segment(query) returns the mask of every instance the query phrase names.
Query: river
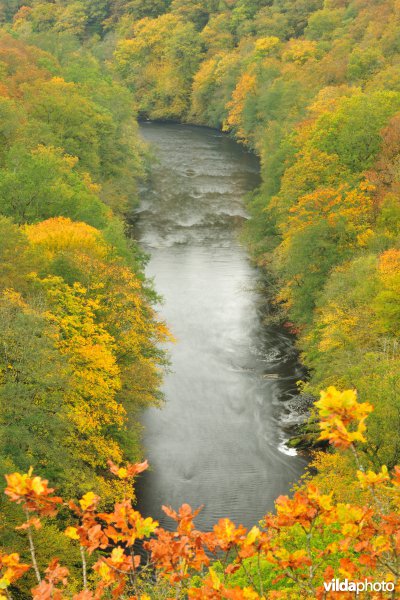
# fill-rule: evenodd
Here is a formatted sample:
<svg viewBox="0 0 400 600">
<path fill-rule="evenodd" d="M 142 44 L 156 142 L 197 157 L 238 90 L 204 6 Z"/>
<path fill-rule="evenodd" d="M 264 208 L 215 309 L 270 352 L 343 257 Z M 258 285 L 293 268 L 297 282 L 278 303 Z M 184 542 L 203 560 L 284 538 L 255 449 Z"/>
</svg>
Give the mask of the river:
<svg viewBox="0 0 400 600">
<path fill-rule="evenodd" d="M 204 509 L 197 519 L 199 528 L 208 529 L 220 518 L 226 516 L 247 526 L 255 523 L 273 506 L 276 496 L 286 493 L 304 471 L 306 460 L 285 447 L 288 427 L 296 417 L 293 407 L 296 396 L 296 382 L 301 374 L 290 336 L 281 330 L 263 325 L 266 303 L 260 285 L 260 274 L 250 263 L 245 249 L 239 244 L 238 233 L 246 217 L 243 199 L 259 182 L 258 160 L 225 135 L 211 129 L 174 124 L 143 123 L 141 127 L 142 137 L 151 144 L 157 160 L 149 183 L 142 191 L 142 203 L 136 215 L 135 235 L 151 257 L 146 270 L 164 301 L 159 310 L 177 340 L 170 349 L 171 368 L 165 379 L 164 388 L 166 403 L 162 409 L 148 409 L 143 416 L 144 434 L 143 444 L 152 469 L 138 481 L 138 504 L 141 511 L 160 520 L 162 525 L 170 528 L 173 524 L 161 511 L 162 503 L 178 508 L 184 501 L 195 507 L 204 504 Z"/>
</svg>

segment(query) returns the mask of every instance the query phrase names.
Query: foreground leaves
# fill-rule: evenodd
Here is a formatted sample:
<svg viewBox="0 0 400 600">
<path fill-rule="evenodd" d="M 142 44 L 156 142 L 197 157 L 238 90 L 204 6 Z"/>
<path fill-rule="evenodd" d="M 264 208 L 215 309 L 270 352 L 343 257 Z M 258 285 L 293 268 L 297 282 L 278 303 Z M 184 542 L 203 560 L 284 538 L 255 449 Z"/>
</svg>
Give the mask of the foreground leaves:
<svg viewBox="0 0 400 600">
<path fill-rule="evenodd" d="M 265 515 L 261 522 L 250 529 L 222 517 L 210 532 L 199 531 L 194 522 L 202 507 L 194 510 L 186 503 L 177 510 L 164 506 L 163 510 L 175 524 L 175 530 L 166 530 L 150 517 L 145 518 L 134 508 L 130 496 L 132 486 L 127 484 L 125 496 L 109 512 L 100 510 L 101 498 L 93 492 L 87 492 L 77 501 L 65 502 L 54 494 L 48 482 L 32 473 L 8 475 L 6 493 L 10 501 L 22 507 L 27 521 L 18 528 L 27 535 L 34 570 L 39 584 L 31 592 L 35 600 L 57 599 L 94 600 L 110 598 L 142 599 L 158 598 L 161 588 L 166 597 L 186 596 L 194 600 L 247 600 L 295 598 L 335 598 L 334 592 L 326 592 L 323 583 L 334 578 L 347 578 L 352 581 L 377 580 L 386 582 L 396 593 L 400 592 L 400 466 L 390 472 L 384 465 L 379 472 L 365 471 L 360 462 L 357 444 L 364 440 L 365 421 L 372 408 L 368 403 L 359 403 L 353 390 L 339 391 L 331 386 L 316 404 L 321 420 L 321 436 L 350 456 L 356 463 L 353 470 L 354 485 L 359 485 L 364 504 L 347 504 L 335 501 L 334 493 L 322 493 L 312 481 L 305 482 L 292 496 L 280 496 L 276 501 L 275 513 Z M 70 591 L 69 570 L 55 557 L 42 575 L 38 566 L 33 532 L 43 518 L 56 518 L 59 510 L 70 519 L 64 535 L 74 544 L 79 545 L 82 561 L 82 590 L 77 593 Z M 2 576 L 0 584 L 9 599 L 11 590 L 30 568 L 15 554 L 1 554 Z M 110 471 L 119 480 L 130 482 L 148 467 L 147 462 L 120 466 L 109 460 Z"/>
</svg>

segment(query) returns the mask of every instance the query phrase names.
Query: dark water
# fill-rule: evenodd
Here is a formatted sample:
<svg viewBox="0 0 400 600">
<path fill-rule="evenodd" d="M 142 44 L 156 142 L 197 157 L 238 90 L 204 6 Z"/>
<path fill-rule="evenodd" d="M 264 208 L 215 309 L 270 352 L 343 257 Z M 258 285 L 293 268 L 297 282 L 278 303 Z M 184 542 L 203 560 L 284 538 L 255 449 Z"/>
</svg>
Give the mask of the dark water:
<svg viewBox="0 0 400 600">
<path fill-rule="evenodd" d="M 206 506 L 196 522 L 206 530 L 223 515 L 246 525 L 254 524 L 271 508 L 278 494 L 286 493 L 304 470 L 306 460 L 289 452 L 284 443 L 288 425 L 296 418 L 293 412 L 295 385 L 300 373 L 290 339 L 281 331 L 263 326 L 264 296 L 259 290 L 259 274 L 250 264 L 245 250 L 238 241 L 238 232 L 246 216 L 243 201 L 244 195 L 258 184 L 258 161 L 224 135 L 212 130 L 181 125 L 148 123 L 141 126 L 142 135 L 151 145 L 160 163 L 154 167 L 151 184 L 143 191 L 136 233 L 142 245 L 152 256 L 146 271 L 165 300 L 160 311 L 178 341 L 171 349 L 172 366 L 164 385 L 166 404 L 162 410 L 149 409 L 142 418 L 145 428 L 144 445 L 152 470 L 141 479 L 138 490 L 139 507 L 144 513 L 160 519 L 165 527 L 171 522 L 159 509 L 163 503 L 177 508 L 184 502 Z"/>
</svg>

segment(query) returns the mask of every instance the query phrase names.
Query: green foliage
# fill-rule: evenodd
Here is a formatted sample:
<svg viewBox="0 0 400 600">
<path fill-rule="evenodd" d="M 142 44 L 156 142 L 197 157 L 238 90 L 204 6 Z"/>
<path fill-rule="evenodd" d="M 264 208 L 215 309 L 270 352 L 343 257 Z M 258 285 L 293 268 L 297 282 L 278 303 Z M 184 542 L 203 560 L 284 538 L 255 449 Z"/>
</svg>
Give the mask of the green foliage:
<svg viewBox="0 0 400 600">
<path fill-rule="evenodd" d="M 341 28 L 342 24 L 343 10 L 338 9 L 334 10 L 325 8 L 315 12 L 310 15 L 305 32 L 306 37 L 313 40 L 323 40 L 330 39 L 335 35 L 337 35 L 337 30 Z"/>
<path fill-rule="evenodd" d="M 60 453 L 60 448 L 65 445 L 64 439 L 69 434 L 63 399 L 67 386 L 68 363 L 55 349 L 53 339 L 56 334 L 39 310 L 28 307 L 17 294 L 4 292 L 0 300 L 0 367 L 1 455 L 12 459 L 15 465 L 19 465 L 26 470 L 34 463 L 59 482 L 66 479 L 71 465 L 71 458 L 66 452 Z"/>
<path fill-rule="evenodd" d="M 151 18 L 155 18 L 159 16 L 165 12 L 167 7 L 167 2 L 164 0 L 130 0 L 126 4 L 126 9 L 129 15 L 131 15 L 135 20 L 139 20 L 147 17 Z"/>
<path fill-rule="evenodd" d="M 107 222 L 107 210 L 96 193 L 96 188 L 90 181 L 89 176 L 83 177 L 76 169 L 76 159 L 63 155 L 61 150 L 42 146 L 28 153 L 19 146 L 11 148 L 5 162 L 5 168 L 0 171 L 0 211 L 3 215 L 11 217 L 19 224 L 36 222 L 55 216 L 68 216 L 76 220 L 83 221 L 100 228 L 104 227 Z"/>
<path fill-rule="evenodd" d="M 393 466 L 400 457 L 400 447 L 393 434 L 399 427 L 398 399 L 400 380 L 398 376 L 399 359 L 396 329 L 391 328 L 398 320 L 398 311 L 391 312 L 387 297 L 395 282 L 387 281 L 380 276 L 377 255 L 367 254 L 354 259 L 333 271 L 319 299 L 314 327 L 302 340 L 307 364 L 313 369 L 313 378 L 306 388 L 315 394 L 321 385 L 333 385 L 356 386 L 361 398 L 367 398 L 374 403 L 375 409 L 369 424 L 371 434 L 365 453 L 375 468 L 380 460 Z M 394 279 L 399 276 L 394 273 Z"/>
<path fill-rule="evenodd" d="M 349 57 L 348 72 L 348 77 L 351 82 L 356 82 L 369 79 L 384 65 L 384 58 L 379 50 L 372 48 L 362 49 L 356 48 Z"/>
<path fill-rule="evenodd" d="M 6 152 L 10 148 L 14 141 L 19 127 L 19 120 L 21 117 L 21 112 L 13 101 L 9 99 L 0 97 L 0 138 L 1 142 L 0 155 L 0 164 L 3 164 Z"/>
<path fill-rule="evenodd" d="M 68 154 L 78 157 L 82 168 L 90 171 L 93 176 L 99 176 L 103 165 L 107 175 L 110 159 L 107 154 L 107 143 L 114 132 L 114 128 L 111 115 L 98 107 L 91 101 L 83 97 L 75 84 L 67 82 L 60 78 L 54 78 L 49 81 L 25 87 L 24 94 L 29 116 L 33 119 L 32 133 L 46 145 L 61 147 Z"/>
<path fill-rule="evenodd" d="M 330 113 L 323 114 L 316 122 L 315 131 L 311 138 L 311 144 L 323 151 L 337 154 L 341 163 L 352 171 L 358 173 L 371 167 L 380 149 L 382 140 L 380 133 L 389 120 L 400 108 L 400 94 L 393 92 L 380 91 L 369 94 L 356 94 L 352 97 L 343 99 L 336 110 Z"/>
</svg>

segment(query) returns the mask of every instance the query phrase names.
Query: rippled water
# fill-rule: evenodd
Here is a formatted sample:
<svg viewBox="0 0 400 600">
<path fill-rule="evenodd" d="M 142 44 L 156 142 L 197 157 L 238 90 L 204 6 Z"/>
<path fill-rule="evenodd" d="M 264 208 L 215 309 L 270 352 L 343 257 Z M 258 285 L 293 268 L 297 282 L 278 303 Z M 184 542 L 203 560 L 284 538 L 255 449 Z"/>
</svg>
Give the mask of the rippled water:
<svg viewBox="0 0 400 600">
<path fill-rule="evenodd" d="M 300 373 L 291 341 L 284 332 L 261 324 L 265 303 L 258 286 L 259 274 L 250 264 L 245 250 L 238 241 L 238 231 L 246 216 L 243 201 L 244 195 L 259 183 L 257 160 L 223 134 L 210 129 L 172 124 L 145 123 L 141 127 L 142 136 L 151 144 L 159 162 L 155 165 L 150 183 L 143 191 L 135 232 L 142 245 L 152 255 L 146 273 L 155 280 L 156 289 L 165 299 L 160 311 L 178 341 L 171 349 L 171 371 L 165 379 L 166 406 L 161 410 L 150 409 L 143 416 L 145 431 L 143 443 L 152 468 L 139 482 L 138 501 L 143 513 L 159 518 L 165 527 L 171 523 L 160 510 L 162 503 L 177 507 L 184 502 L 205 506 L 197 521 L 200 527 L 208 529 L 220 517 L 227 516 L 246 525 L 255 524 L 273 505 L 274 498 L 286 492 L 304 471 L 305 459 L 290 454 L 284 443 L 288 425 L 294 417 L 291 407 L 295 393 L 295 383 Z"/>
</svg>

